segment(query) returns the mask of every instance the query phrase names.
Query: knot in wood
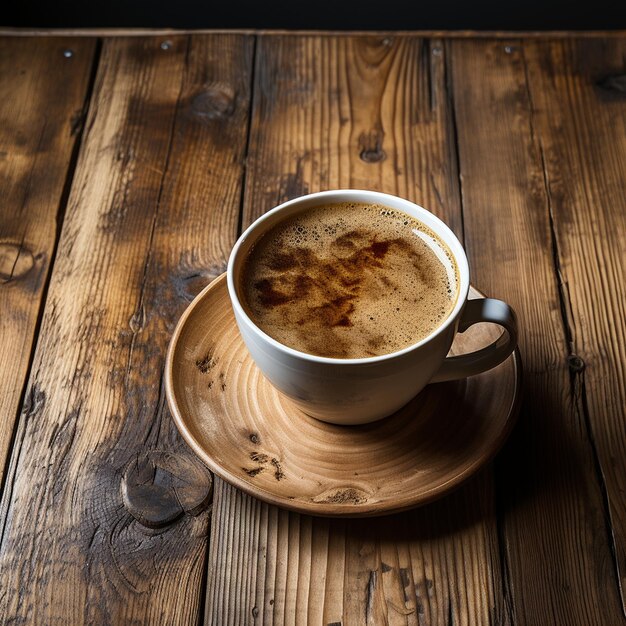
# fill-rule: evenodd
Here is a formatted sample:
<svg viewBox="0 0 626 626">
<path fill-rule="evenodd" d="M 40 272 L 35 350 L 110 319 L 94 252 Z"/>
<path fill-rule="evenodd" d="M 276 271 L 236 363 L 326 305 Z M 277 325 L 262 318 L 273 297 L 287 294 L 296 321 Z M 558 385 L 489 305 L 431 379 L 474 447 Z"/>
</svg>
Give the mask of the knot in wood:
<svg viewBox="0 0 626 626">
<path fill-rule="evenodd" d="M 211 501 L 213 482 L 211 474 L 200 462 L 182 454 L 156 450 L 139 453 L 128 465 L 122 479 L 121 487 L 124 504 L 129 513 L 141 524 L 149 528 L 160 528 L 172 523 L 185 514 L 195 516 L 206 510 Z"/>
<path fill-rule="evenodd" d="M 582 358 L 577 355 L 573 354 L 568 356 L 568 365 L 571 372 L 576 373 L 582 372 L 585 368 L 585 364 Z"/>
<path fill-rule="evenodd" d="M 360 156 L 361 160 L 367 163 L 376 163 L 386 159 L 386 154 L 382 147 L 383 140 L 383 136 L 382 132 L 377 131 L 373 131 L 369 133 L 362 133 L 359 139 L 359 144 L 361 148 Z"/>
<path fill-rule="evenodd" d="M 34 266 L 35 260 L 31 251 L 26 248 L 23 244 L 5 241 L 0 243 L 0 284 L 6 283 L 20 279 L 26 276 Z"/>
<path fill-rule="evenodd" d="M 365 149 L 361 151 L 360 156 L 361 160 L 368 163 L 373 163 L 378 162 L 384 160 L 385 156 L 385 152 L 379 149 L 369 150 Z"/>
<path fill-rule="evenodd" d="M 235 93 L 231 87 L 227 85 L 212 85 L 207 87 L 201 92 L 194 96 L 191 101 L 191 110 L 194 115 L 207 119 L 217 119 L 227 117 L 232 115 L 235 109 Z"/>
</svg>

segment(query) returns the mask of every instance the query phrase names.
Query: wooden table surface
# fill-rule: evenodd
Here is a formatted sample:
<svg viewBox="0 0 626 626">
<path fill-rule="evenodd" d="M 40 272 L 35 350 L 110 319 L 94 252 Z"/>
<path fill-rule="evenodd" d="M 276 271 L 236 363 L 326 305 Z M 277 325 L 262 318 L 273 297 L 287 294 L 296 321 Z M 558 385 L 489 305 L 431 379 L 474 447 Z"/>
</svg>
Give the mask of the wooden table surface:
<svg viewBox="0 0 626 626">
<path fill-rule="evenodd" d="M 626 575 L 626 33 L 545 37 L 235 33 L 216 33 L 123 37 L 3 36 L 0 48 L 0 624 L 444 624 L 623 625 Z M 256 217 L 283 200 L 317 190 L 344 187 L 383 190 L 416 201 L 446 220 L 466 245 L 474 284 L 488 294 L 509 301 L 519 314 L 524 371 L 523 405 L 517 426 L 500 455 L 455 492 L 430 505 L 398 515 L 362 520 L 314 518 L 271 507 L 215 479 L 199 466 L 174 427 L 161 385 L 165 352 L 176 321 L 194 296 L 223 270 L 237 234 Z"/>
</svg>

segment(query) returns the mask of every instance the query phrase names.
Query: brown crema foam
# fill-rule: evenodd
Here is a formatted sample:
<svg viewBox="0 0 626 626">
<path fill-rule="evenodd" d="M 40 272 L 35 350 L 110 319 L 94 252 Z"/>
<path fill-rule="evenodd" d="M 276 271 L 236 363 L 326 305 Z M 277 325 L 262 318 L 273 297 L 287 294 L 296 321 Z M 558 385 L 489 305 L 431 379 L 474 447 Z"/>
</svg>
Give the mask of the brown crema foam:
<svg viewBox="0 0 626 626">
<path fill-rule="evenodd" d="M 342 203 L 312 208 L 280 222 L 263 235 L 250 251 L 242 269 L 239 290 L 244 308 L 254 323 L 267 334 L 288 347 L 314 355 L 338 358 L 364 358 L 395 352 L 422 340 L 443 323 L 455 306 L 458 295 L 458 269 L 447 246 L 424 224 L 402 212 L 377 204 Z"/>
</svg>

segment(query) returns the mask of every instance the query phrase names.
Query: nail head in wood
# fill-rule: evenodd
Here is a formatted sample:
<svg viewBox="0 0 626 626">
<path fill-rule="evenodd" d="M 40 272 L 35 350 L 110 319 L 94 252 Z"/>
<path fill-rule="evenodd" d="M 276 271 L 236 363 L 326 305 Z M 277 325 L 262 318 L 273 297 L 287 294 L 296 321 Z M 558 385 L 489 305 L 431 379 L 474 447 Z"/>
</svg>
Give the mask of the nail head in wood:
<svg viewBox="0 0 626 626">
<path fill-rule="evenodd" d="M 626 74 L 616 74 L 607 76 L 598 81 L 597 82 L 598 87 L 609 92 L 620 95 L 626 94 Z"/>
</svg>

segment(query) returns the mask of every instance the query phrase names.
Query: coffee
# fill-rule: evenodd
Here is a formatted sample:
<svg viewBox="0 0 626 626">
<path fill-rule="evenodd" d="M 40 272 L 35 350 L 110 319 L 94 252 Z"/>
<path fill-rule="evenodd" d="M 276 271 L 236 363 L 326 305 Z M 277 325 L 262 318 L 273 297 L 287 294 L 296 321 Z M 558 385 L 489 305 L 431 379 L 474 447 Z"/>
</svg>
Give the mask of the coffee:
<svg viewBox="0 0 626 626">
<path fill-rule="evenodd" d="M 243 306 L 251 319 L 262 331 L 286 346 L 309 354 L 343 359 L 371 357 L 396 352 L 425 338 L 444 322 L 455 306 L 458 295 L 458 269 L 449 248 L 424 224 L 404 213 L 378 204 L 345 203 L 317 207 L 285 219 L 266 232 L 255 244 L 246 258 L 238 287 Z"/>
</svg>

